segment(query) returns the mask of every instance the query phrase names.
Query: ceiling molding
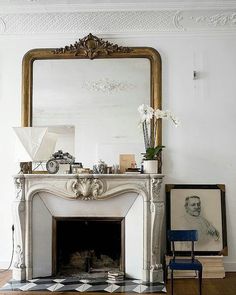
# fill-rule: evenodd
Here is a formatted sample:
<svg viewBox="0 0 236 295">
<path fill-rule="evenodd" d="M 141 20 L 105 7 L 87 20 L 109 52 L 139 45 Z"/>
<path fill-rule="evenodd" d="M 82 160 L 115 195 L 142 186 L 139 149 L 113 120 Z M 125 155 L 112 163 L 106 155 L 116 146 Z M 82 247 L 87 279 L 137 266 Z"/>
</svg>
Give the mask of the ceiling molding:
<svg viewBox="0 0 236 295">
<path fill-rule="evenodd" d="M 59 34 L 63 33 L 70 34 L 78 34 L 86 32 L 91 32 L 95 34 L 146 34 L 169 33 L 199 33 L 203 32 L 212 33 L 223 33 L 236 32 L 236 7 L 235 9 L 187 10 L 176 10 L 172 9 L 158 10 L 139 10 L 101 11 L 53 12 L 43 11 L 45 12 L 18 13 L 0 13 L 0 35 L 15 35 L 50 34 Z"/>
<path fill-rule="evenodd" d="M 0 0 L 0 8 L 2 13 L 42 12 L 48 11 L 46 12 L 81 11 L 89 11 L 132 10 L 147 10 L 174 9 L 181 10 L 210 9 L 208 10 L 217 9 L 236 9 L 236 0 L 189 0 L 149 0 L 145 1 L 139 0 L 112 0 L 114 1 L 106 0 L 38 0 Z"/>
</svg>

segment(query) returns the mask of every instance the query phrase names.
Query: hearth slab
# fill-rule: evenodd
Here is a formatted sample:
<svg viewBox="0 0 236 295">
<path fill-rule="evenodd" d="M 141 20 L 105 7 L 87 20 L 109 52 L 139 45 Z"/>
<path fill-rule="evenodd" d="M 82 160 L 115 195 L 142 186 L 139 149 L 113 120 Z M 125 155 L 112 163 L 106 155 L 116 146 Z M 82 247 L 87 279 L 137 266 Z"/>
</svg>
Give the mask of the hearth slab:
<svg viewBox="0 0 236 295">
<path fill-rule="evenodd" d="M 117 282 L 111 282 L 107 280 L 97 279 L 86 279 L 88 280 L 72 277 L 67 277 L 65 278 L 41 278 L 32 280 L 20 281 L 11 280 L 0 289 L 0 291 L 48 291 L 55 292 L 53 291 L 65 292 L 69 291 L 88 292 L 126 293 L 166 293 L 165 284 L 161 282 L 151 283 L 133 279 L 127 279 Z"/>
</svg>

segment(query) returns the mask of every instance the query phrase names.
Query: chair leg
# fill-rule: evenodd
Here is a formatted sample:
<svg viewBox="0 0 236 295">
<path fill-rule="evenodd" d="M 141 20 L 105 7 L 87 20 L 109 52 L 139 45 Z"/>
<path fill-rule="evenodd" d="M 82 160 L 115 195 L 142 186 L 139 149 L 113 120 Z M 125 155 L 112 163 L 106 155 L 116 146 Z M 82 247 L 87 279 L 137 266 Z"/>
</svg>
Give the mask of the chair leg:
<svg viewBox="0 0 236 295">
<path fill-rule="evenodd" d="M 202 270 L 198 272 L 199 280 L 199 295 L 202 295 Z"/>
<path fill-rule="evenodd" d="M 168 267 L 170 266 L 166 265 L 164 269 L 164 280 L 165 284 L 167 284 L 168 278 Z"/>
<path fill-rule="evenodd" d="M 171 271 L 171 294 L 173 295 L 174 293 L 174 283 L 173 272 L 173 268 Z"/>
</svg>

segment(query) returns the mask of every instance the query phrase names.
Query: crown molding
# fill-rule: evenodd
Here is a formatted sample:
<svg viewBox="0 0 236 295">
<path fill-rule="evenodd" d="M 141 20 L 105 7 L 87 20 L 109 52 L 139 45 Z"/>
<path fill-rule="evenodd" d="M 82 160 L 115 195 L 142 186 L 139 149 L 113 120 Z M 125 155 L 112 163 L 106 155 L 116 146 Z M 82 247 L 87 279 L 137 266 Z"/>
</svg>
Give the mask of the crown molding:
<svg viewBox="0 0 236 295">
<path fill-rule="evenodd" d="M 80 12 L 119 11 L 161 11 L 170 10 L 193 11 L 200 10 L 204 11 L 225 10 L 236 10 L 236 0 L 235 1 L 215 2 L 195 2 L 191 1 L 183 2 L 185 1 L 167 2 L 159 2 L 155 3 L 151 2 L 140 3 L 117 3 L 75 4 L 49 4 L 45 5 L 41 4 L 39 6 L 38 2 L 29 2 L 34 4 L 32 5 L 22 5 L 17 4 L 11 5 L 5 5 L 0 3 L 0 9 L 1 13 L 5 14 L 9 14 L 38 13 L 44 14 L 45 13 L 57 13 Z"/>
<path fill-rule="evenodd" d="M 174 9 L 144 10 L 122 10 L 110 11 L 106 10 L 102 11 L 76 11 L 50 12 L 46 11 L 42 12 L 20 13 L 0 13 L 0 35 L 9 35 L 62 34 L 81 34 L 85 32 L 92 32 L 95 34 L 146 34 L 172 33 L 182 33 L 193 34 L 198 33 L 236 33 L 236 8 L 234 9 L 206 9 L 178 10 Z"/>
<path fill-rule="evenodd" d="M 173 1 L 169 0 L 151 0 L 147 1 L 135 0 L 113 0 L 112 2 L 108 0 L 59 0 L 12 0 L 0 0 L 0 8 L 2 13 L 6 13 L 39 12 L 39 13 L 44 12 L 83 11 L 98 11 L 131 10 L 158 10 L 162 9 L 164 10 L 169 9 L 167 10 L 177 9 L 186 10 L 207 9 L 211 10 L 216 9 L 236 9 L 236 0 L 220 0 L 212 0 L 208 1 L 202 0 L 177 0 Z"/>
</svg>

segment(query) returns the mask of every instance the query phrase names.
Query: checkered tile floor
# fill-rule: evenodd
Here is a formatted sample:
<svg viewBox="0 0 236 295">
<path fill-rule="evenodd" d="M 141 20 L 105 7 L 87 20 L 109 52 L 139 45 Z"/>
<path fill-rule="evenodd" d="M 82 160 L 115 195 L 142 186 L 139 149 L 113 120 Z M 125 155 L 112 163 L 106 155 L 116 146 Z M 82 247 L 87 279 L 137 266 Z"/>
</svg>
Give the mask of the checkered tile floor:
<svg viewBox="0 0 236 295">
<path fill-rule="evenodd" d="M 112 282 L 107 280 L 101 279 L 81 279 L 73 277 L 74 278 L 55 279 L 51 278 L 47 278 L 35 279 L 27 281 L 19 281 L 11 280 L 0 289 L 0 291 L 59 291 L 95 292 L 122 293 L 128 292 L 141 293 L 166 293 L 166 289 L 164 283 L 147 283 L 137 280 L 128 279 L 118 282 Z"/>
</svg>

